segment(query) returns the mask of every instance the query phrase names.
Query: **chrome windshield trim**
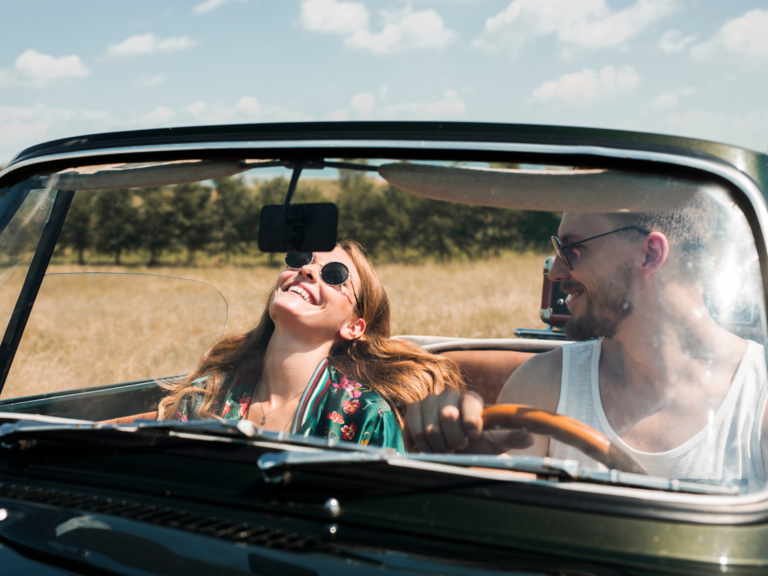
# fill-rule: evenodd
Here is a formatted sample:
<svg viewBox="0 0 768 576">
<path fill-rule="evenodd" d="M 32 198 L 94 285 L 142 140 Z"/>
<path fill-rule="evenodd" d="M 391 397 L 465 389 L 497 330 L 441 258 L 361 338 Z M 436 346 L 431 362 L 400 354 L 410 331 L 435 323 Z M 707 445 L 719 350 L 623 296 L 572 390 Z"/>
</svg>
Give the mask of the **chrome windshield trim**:
<svg viewBox="0 0 768 576">
<path fill-rule="evenodd" d="M 569 481 L 585 481 L 617 486 L 693 494 L 732 496 L 739 494 L 738 487 L 703 484 L 618 471 L 584 467 L 577 461 L 533 456 L 513 456 L 504 458 L 482 455 L 419 454 L 407 455 L 398 454 L 389 448 L 375 452 L 318 452 L 296 451 L 266 452 L 259 457 L 257 464 L 266 482 L 282 482 L 281 473 L 292 467 L 301 468 L 306 466 L 325 465 L 363 464 L 373 462 L 384 462 L 389 465 L 430 470 L 454 474 L 476 476 L 477 472 L 493 473 L 499 481 L 513 482 L 523 480 L 515 474 L 497 474 L 501 472 L 524 473 L 536 475 L 551 475 Z M 538 483 L 547 483 L 535 477 L 524 481 Z"/>
<path fill-rule="evenodd" d="M 757 189 L 753 181 L 736 168 L 714 160 L 677 155 L 668 153 L 627 149 L 614 149 L 600 146 L 483 142 L 416 140 L 295 140 L 234 142 L 216 142 L 185 144 L 169 144 L 154 146 L 129 146 L 97 149 L 37 157 L 14 164 L 0 172 L 0 178 L 20 168 L 33 166 L 37 164 L 63 160 L 75 160 L 79 158 L 97 158 L 101 156 L 159 152 L 194 152 L 236 149 L 264 150 L 338 148 L 476 151 L 503 152 L 531 152 L 546 155 L 576 154 L 603 157 L 653 161 L 696 168 L 718 175 L 742 187 Z"/>
</svg>

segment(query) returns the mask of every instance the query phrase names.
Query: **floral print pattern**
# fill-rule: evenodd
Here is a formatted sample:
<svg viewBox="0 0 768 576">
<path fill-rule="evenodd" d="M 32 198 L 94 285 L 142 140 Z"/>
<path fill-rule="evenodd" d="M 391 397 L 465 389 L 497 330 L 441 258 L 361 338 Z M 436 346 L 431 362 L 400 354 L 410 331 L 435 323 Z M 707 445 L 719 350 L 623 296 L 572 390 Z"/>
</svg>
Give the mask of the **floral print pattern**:
<svg viewBox="0 0 768 576">
<path fill-rule="evenodd" d="M 343 426 L 341 430 L 342 434 L 342 440 L 351 440 L 354 438 L 357 428 L 353 422 L 351 424 Z"/>
<path fill-rule="evenodd" d="M 338 440 L 356 442 L 362 446 L 375 446 L 391 448 L 401 453 L 405 453 L 401 430 L 389 404 L 372 389 L 347 377 L 328 365 L 325 359 L 316 372 L 319 376 L 317 389 L 323 389 L 322 393 L 313 397 L 311 408 L 292 431 L 298 435 L 330 438 Z M 250 375 L 230 387 L 224 400 L 211 410 L 223 420 L 236 421 L 246 417 L 257 377 Z M 197 419 L 197 411 L 202 401 L 202 394 L 189 394 L 181 404 L 174 420 L 184 422 Z M 201 378 L 192 385 L 203 389 L 207 378 Z M 225 388 L 229 383 L 225 380 L 223 384 Z"/>
<path fill-rule="evenodd" d="M 359 398 L 363 392 L 363 386 L 359 383 L 347 378 L 346 376 L 342 376 L 340 383 L 333 383 L 333 387 L 343 389 L 352 398 Z"/>
<path fill-rule="evenodd" d="M 350 400 L 349 401 L 345 400 L 343 403 L 343 409 L 344 413 L 350 415 L 354 414 L 357 410 L 359 408 L 360 404 L 359 400 Z"/>
<path fill-rule="evenodd" d="M 332 422 L 341 424 L 345 423 L 343 418 L 338 412 L 334 411 L 327 416 Z"/>
</svg>

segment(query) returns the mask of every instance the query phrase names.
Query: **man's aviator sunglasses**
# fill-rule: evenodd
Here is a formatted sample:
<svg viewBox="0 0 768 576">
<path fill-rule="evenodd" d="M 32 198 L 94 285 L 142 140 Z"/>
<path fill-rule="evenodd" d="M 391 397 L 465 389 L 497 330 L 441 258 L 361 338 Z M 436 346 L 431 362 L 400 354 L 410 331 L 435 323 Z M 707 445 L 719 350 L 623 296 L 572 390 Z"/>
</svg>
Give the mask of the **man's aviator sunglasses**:
<svg viewBox="0 0 768 576">
<path fill-rule="evenodd" d="M 344 264 L 340 262 L 330 262 L 323 265 L 320 272 L 321 279 L 327 284 L 333 286 L 340 286 L 350 279 L 350 273 L 348 267 Z M 311 264 L 314 260 L 314 254 L 310 252 L 293 252 L 285 254 L 285 262 L 288 267 L 292 269 L 300 269 L 305 266 Z M 354 284 L 350 282 L 356 302 L 358 302 Z"/>
<path fill-rule="evenodd" d="M 632 229 L 632 230 L 636 230 L 646 235 L 650 234 L 650 232 L 638 226 L 628 226 L 608 232 L 564 245 L 562 245 L 559 239 L 553 235 L 551 238 L 552 242 L 557 254 L 566 265 L 569 270 L 573 270 L 573 266 L 569 257 L 573 255 L 572 251 L 573 247 L 581 245 L 588 241 L 619 232 Z"/>
</svg>

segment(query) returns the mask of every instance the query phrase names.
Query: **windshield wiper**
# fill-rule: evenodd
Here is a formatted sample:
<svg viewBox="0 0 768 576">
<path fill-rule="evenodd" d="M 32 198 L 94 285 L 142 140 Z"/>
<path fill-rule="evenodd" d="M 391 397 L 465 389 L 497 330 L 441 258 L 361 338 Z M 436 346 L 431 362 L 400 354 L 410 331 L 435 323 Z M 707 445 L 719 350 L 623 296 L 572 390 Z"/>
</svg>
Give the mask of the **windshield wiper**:
<svg viewBox="0 0 768 576">
<path fill-rule="evenodd" d="M 578 461 L 530 456 L 514 456 L 500 458 L 496 456 L 481 455 L 414 454 L 406 456 L 387 449 L 374 452 L 350 452 L 346 453 L 285 451 L 277 453 L 269 452 L 262 455 L 257 464 L 267 482 L 280 482 L 288 470 L 305 467 L 329 465 L 361 465 L 369 463 L 384 463 L 388 465 L 454 473 L 470 468 L 480 468 L 493 471 L 524 472 L 556 478 L 567 481 L 613 485 L 694 494 L 719 495 L 738 495 L 740 487 L 712 485 L 610 470 L 603 470 L 582 466 Z M 509 481 L 520 481 L 519 477 L 510 476 Z"/>
<path fill-rule="evenodd" d="M 114 447 L 153 447 L 158 438 L 186 440 L 205 439 L 227 442 L 249 442 L 257 441 L 280 444 L 281 452 L 266 452 L 258 458 L 258 467 L 267 482 L 280 482 L 289 470 L 295 468 L 347 465 L 357 466 L 375 463 L 396 467 L 411 468 L 434 472 L 468 474 L 473 467 L 472 472 L 524 472 L 566 481 L 613 485 L 694 494 L 717 495 L 739 495 L 739 486 L 719 486 L 581 466 L 578 461 L 526 456 L 499 457 L 486 455 L 399 454 L 393 450 L 361 446 L 332 439 L 308 438 L 258 428 L 249 421 L 232 422 L 215 420 L 202 420 L 182 423 L 173 421 L 137 421 L 131 424 L 106 424 L 78 421 L 68 423 L 21 419 L 13 423 L 0 424 L 0 447 L 9 449 L 29 447 L 28 441 L 42 440 L 57 443 Z M 519 481 L 520 477 L 509 476 L 508 481 Z M 497 476 L 495 480 L 503 481 L 507 478 Z"/>
<path fill-rule="evenodd" d="M 249 421 L 194 420 L 189 422 L 146 420 L 138 420 L 128 424 L 109 424 L 87 421 L 64 421 L 60 419 L 49 420 L 38 417 L 27 419 L 16 414 L 0 414 L 0 421 L 13 418 L 16 422 L 0 424 L 0 448 L 21 448 L 32 445 L 28 441 L 41 441 L 74 444 L 80 446 L 91 445 L 121 447 L 152 447 L 159 438 L 186 440 L 208 440 L 226 442 L 258 443 L 273 448 L 278 444 L 289 449 L 318 452 L 327 451 L 331 453 L 364 451 L 377 452 L 377 448 L 362 447 L 352 443 L 332 439 L 296 436 L 283 431 L 272 431 L 259 428 Z"/>
</svg>

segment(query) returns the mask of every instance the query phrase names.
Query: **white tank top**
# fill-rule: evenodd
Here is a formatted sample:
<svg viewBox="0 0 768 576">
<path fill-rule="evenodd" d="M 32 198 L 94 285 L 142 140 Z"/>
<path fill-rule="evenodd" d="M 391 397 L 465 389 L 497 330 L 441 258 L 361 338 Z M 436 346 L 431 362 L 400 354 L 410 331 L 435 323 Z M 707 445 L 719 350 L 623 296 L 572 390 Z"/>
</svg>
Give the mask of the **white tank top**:
<svg viewBox="0 0 768 576">
<path fill-rule="evenodd" d="M 606 435 L 608 439 L 644 466 L 650 475 L 711 484 L 739 485 L 742 492 L 760 490 L 766 481 L 761 448 L 761 420 L 768 396 L 768 377 L 764 347 L 750 340 L 726 396 L 715 413 L 711 414 L 709 423 L 692 438 L 673 449 L 658 453 L 642 452 L 631 448 L 620 439 L 608 422 L 601 402 L 598 377 L 601 340 L 563 345 L 563 366 L 560 395 L 557 412 L 581 421 Z M 554 458 L 578 460 L 582 465 L 605 468 L 578 450 L 562 443 L 551 440 L 549 454 Z"/>
</svg>

